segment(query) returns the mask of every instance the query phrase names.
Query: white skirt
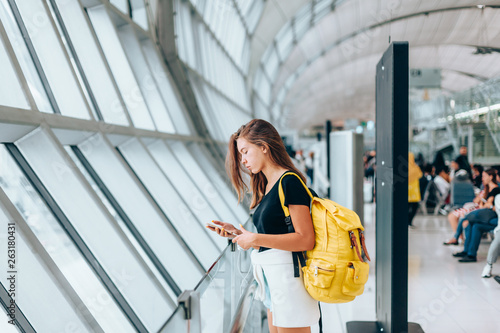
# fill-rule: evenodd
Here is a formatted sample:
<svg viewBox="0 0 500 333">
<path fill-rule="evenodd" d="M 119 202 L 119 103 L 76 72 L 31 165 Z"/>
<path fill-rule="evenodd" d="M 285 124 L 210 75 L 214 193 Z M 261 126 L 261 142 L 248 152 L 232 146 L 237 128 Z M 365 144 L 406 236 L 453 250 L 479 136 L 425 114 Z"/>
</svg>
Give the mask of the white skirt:
<svg viewBox="0 0 500 333">
<path fill-rule="evenodd" d="M 273 315 L 273 325 L 277 327 L 284 327 L 288 328 L 299 327 L 309 327 L 318 323 L 320 315 L 318 301 L 314 300 L 307 292 L 303 284 L 302 271 L 300 277 L 295 279 L 292 252 L 274 249 L 271 249 L 263 252 L 253 251 L 251 255 L 254 276 L 259 285 L 256 294 L 256 298 L 262 301 L 266 300 L 266 281 L 269 288 L 271 303 L 271 311 Z"/>
</svg>

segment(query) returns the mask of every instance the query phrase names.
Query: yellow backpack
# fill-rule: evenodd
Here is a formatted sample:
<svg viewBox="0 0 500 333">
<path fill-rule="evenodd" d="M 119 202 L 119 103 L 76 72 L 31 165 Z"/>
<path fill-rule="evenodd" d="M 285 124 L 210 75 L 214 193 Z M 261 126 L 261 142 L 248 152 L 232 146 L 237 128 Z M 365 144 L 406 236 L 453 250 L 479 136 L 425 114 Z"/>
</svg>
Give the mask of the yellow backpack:
<svg viewBox="0 0 500 333">
<path fill-rule="evenodd" d="M 365 284 L 368 280 L 369 266 L 362 258 L 360 249 L 362 248 L 368 260 L 370 260 L 364 241 L 363 227 L 357 214 L 353 211 L 341 206 L 330 200 L 313 196 L 300 177 L 291 172 L 286 172 L 280 180 L 279 189 L 279 195 L 282 207 L 286 217 L 285 221 L 289 227 L 289 231 L 294 232 L 288 208 L 284 204 L 284 194 L 281 181 L 287 175 L 294 175 L 299 179 L 311 197 L 311 204 L 310 208 L 315 234 L 315 246 L 312 251 L 307 251 L 305 261 L 302 252 L 294 252 L 294 262 L 296 270 L 295 276 L 298 277 L 298 260 L 301 261 L 304 283 L 306 289 L 313 298 L 319 301 L 329 303 L 342 303 L 349 302 L 363 293 Z"/>
</svg>

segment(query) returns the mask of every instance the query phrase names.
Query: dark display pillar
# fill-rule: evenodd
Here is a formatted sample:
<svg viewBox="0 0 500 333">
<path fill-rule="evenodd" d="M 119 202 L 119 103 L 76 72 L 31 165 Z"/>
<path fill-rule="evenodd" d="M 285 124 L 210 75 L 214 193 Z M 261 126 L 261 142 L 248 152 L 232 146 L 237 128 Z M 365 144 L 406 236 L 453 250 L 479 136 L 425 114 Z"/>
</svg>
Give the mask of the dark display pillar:
<svg viewBox="0 0 500 333">
<path fill-rule="evenodd" d="M 347 329 L 348 333 L 361 332 L 382 332 L 386 333 L 423 332 L 418 324 L 408 323 L 408 228 L 407 224 L 408 214 L 408 133 L 409 99 L 409 75 L 408 42 L 394 42 L 389 47 L 377 65 L 376 84 L 376 243 L 376 322 L 347 322 Z"/>
</svg>

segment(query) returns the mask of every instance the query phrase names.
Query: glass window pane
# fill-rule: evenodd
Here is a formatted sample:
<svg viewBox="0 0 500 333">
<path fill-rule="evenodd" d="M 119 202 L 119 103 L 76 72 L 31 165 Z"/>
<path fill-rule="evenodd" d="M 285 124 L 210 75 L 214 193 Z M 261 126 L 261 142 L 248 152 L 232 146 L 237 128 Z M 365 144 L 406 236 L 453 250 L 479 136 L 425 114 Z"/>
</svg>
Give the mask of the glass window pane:
<svg viewBox="0 0 500 333">
<path fill-rule="evenodd" d="M 64 331 L 68 326 L 70 322 L 72 329 L 86 332 L 90 331 L 89 327 L 80 318 L 72 305 L 65 297 L 59 286 L 54 281 L 41 262 L 39 257 L 28 246 L 18 225 L 3 212 L 2 206 L 0 203 L 0 244 L 7 244 L 10 239 L 14 239 L 15 245 L 15 275 L 14 273 L 16 286 L 14 300 L 35 330 L 43 332 L 51 332 Z M 0 268 L 4 273 L 1 279 L 1 284 L 9 289 L 10 283 L 7 279 L 11 270 L 8 266 L 7 260 L 2 260 L 0 264 Z M 50 298 L 51 306 L 39 306 L 46 302 Z M 59 314 L 56 316 L 52 315 L 55 313 Z M 6 321 L 9 319 L 4 319 L 1 321 Z M 6 232 L 11 231 L 10 235 Z"/>
<path fill-rule="evenodd" d="M 114 5 L 117 8 L 127 15 L 128 15 L 128 0 L 110 0 L 110 3 Z"/>
<path fill-rule="evenodd" d="M 212 220 L 218 220 L 222 218 L 222 216 L 218 215 L 212 208 L 204 196 L 200 192 L 193 180 L 183 167 L 169 148 L 161 141 L 159 140 L 148 146 L 156 161 L 170 181 L 177 190 L 197 218 L 201 227 L 204 228 L 206 222 L 210 222 Z M 222 242 L 219 236 L 211 232 L 209 234 L 219 246 L 221 250 L 226 244 L 226 242 Z"/>
<path fill-rule="evenodd" d="M 115 28 L 104 6 L 96 6 L 98 7 L 88 8 L 87 11 L 94 27 L 95 31 L 112 72 L 128 110 L 133 123 L 137 127 L 153 130 L 155 129 L 154 125 L 137 82 L 127 60 L 126 56 L 118 38 Z"/>
<path fill-rule="evenodd" d="M 180 167 L 185 170 L 192 180 L 196 180 L 195 185 L 200 191 L 221 218 L 225 221 L 237 224 L 237 219 L 231 210 L 227 205 L 222 194 L 217 191 L 210 179 L 212 175 L 206 173 L 206 170 L 203 170 L 199 164 L 187 149 L 183 142 L 169 140 L 168 143 L 173 153 L 180 163 Z"/>
<path fill-rule="evenodd" d="M 18 333 L 19 331 L 16 326 L 13 325 L 8 323 L 8 320 L 4 320 L 0 321 L 0 331 L 3 333 Z M 6 312 L 4 307 L 2 305 L 1 310 L 2 310 L 0 313 L 4 314 L 3 317 L 6 318 L 7 318 L 7 312 Z M 178 316 L 179 319 L 182 318 L 182 321 L 185 322 L 184 317 L 184 315 L 180 316 Z"/>
<path fill-rule="evenodd" d="M 277 35 L 276 38 L 278 50 L 280 56 L 282 61 L 286 60 L 293 47 L 293 32 L 291 23 L 287 23 L 280 31 Z"/>
<path fill-rule="evenodd" d="M 67 34 L 65 34 L 61 25 L 62 24 L 57 15 L 55 11 L 57 7 L 52 3 L 48 4 L 48 8 L 52 16 L 54 22 L 57 28 L 58 33 L 66 50 L 71 65 L 79 83 L 87 102 L 87 104 L 92 112 L 95 120 L 101 120 L 98 114 L 95 106 L 91 99 L 89 90 L 88 85 L 85 84 L 84 78 L 81 71 L 78 66 L 77 60 L 74 58 L 79 58 L 71 49 L 70 45 L 71 41 L 68 39 Z"/>
<path fill-rule="evenodd" d="M 262 119 L 269 121 L 271 119 L 269 111 L 264 103 L 263 103 L 258 95 L 254 95 L 254 114 L 255 118 Z"/>
<path fill-rule="evenodd" d="M 158 52 L 150 39 L 144 39 L 141 43 L 150 69 L 165 103 L 171 118 L 173 120 L 177 133 L 187 135 L 191 134 L 190 126 L 187 118 L 187 113 L 184 109 L 181 101 L 170 74 L 165 70 L 163 62 L 160 58 Z"/>
<path fill-rule="evenodd" d="M 191 67 L 211 84 L 220 93 L 244 110 L 249 111 L 250 107 L 248 95 L 246 93 L 246 88 L 245 79 L 242 73 L 230 59 L 217 41 L 209 32 L 205 25 L 199 21 L 195 21 L 199 41 L 198 48 L 198 54 L 203 56 L 198 57 L 200 63 Z M 180 38 L 185 38 L 183 34 Z"/>
<path fill-rule="evenodd" d="M 216 140 L 220 141 L 224 140 L 222 133 L 222 129 L 216 119 L 212 114 L 210 102 L 203 90 L 202 83 L 194 81 L 192 84 L 193 91 L 197 101 L 200 112 L 211 136 Z"/>
<path fill-rule="evenodd" d="M 97 198 L 89 192 L 89 186 L 75 169 L 70 168 L 66 163 L 67 159 L 63 147 L 59 148 L 56 144 L 44 130 L 37 129 L 16 143 L 28 162 L 61 209 L 72 224 L 133 309 L 149 330 L 155 331 L 162 325 L 168 316 L 173 310 L 173 305 L 167 294 L 149 273 L 147 267 L 133 250 L 122 233 L 108 214 L 105 208 Z"/>
<path fill-rule="evenodd" d="M 145 5 L 144 0 L 131 0 L 132 12 L 132 17 L 135 22 L 144 29 L 147 30 L 149 29 L 148 24 L 148 20 L 147 13 Z M 151 2 L 155 2 L 158 0 L 154 0 Z"/>
<path fill-rule="evenodd" d="M 243 16 L 245 16 L 250 8 L 254 0 L 237 0 L 236 2 Z"/>
<path fill-rule="evenodd" d="M 60 12 L 66 28 L 81 64 L 105 122 L 126 126 L 129 125 L 118 93 L 115 87 L 101 55 L 90 27 L 81 6 L 78 1 L 56 0 L 57 6 Z"/>
<path fill-rule="evenodd" d="M 165 280 L 148 256 L 135 237 L 117 212 L 113 207 L 108 199 L 104 194 L 101 187 L 97 185 L 97 184 L 84 167 L 81 162 L 69 146 L 65 146 L 66 151 L 71 157 L 73 161 L 77 166 L 105 206 L 115 220 L 119 225 L 138 253 L 140 253 L 141 257 L 149 267 L 163 287 L 169 294 L 172 299 L 176 299 L 177 297 Z"/>
<path fill-rule="evenodd" d="M 206 84 L 194 75 L 190 75 L 193 91 L 194 92 L 200 107 L 201 114 L 212 136 L 217 140 L 225 142 L 237 129 L 242 124 L 246 123 L 252 119 L 249 114 L 245 112 L 229 101 L 223 95 Z"/>
<path fill-rule="evenodd" d="M 211 4 L 207 9 L 203 15 L 203 19 L 207 24 L 211 31 L 219 42 L 239 68 L 243 68 L 241 60 L 242 59 L 241 54 L 243 50 L 243 46 L 248 38 L 245 28 L 241 19 L 236 10 L 234 2 L 231 0 L 213 0 Z M 197 21 L 201 21 L 199 16 L 193 17 Z M 186 2 L 182 5 L 189 8 L 188 2 Z M 209 35 L 207 31 L 205 35 Z"/>
<path fill-rule="evenodd" d="M 281 110 L 278 104 L 275 104 L 272 109 L 271 111 L 274 118 L 275 119 L 280 119 L 280 110 Z"/>
<path fill-rule="evenodd" d="M 248 39 L 244 45 L 244 49 L 242 53 L 242 67 L 244 71 L 244 72 L 248 74 L 249 67 L 251 54 L 251 40 Z"/>
<path fill-rule="evenodd" d="M 295 23 L 294 27 L 295 29 L 295 33 L 297 40 L 300 40 L 310 27 L 311 22 L 312 10 L 312 3 L 308 3 L 310 4 L 305 5 L 296 16 L 295 19 Z"/>
<path fill-rule="evenodd" d="M 135 75 L 143 96 L 153 118 L 157 129 L 164 132 L 173 133 L 175 132 L 172 122 L 166 109 L 153 77 L 143 54 L 138 40 L 131 26 L 127 24 L 117 28 L 118 34 L 129 60 L 130 66 Z"/>
<path fill-rule="evenodd" d="M 53 110 L 34 64 L 23 37 L 18 27 L 13 15 L 7 2 L 7 0 L 0 0 L 0 20 L 6 30 L 10 42 L 22 69 L 36 104 L 39 110 L 45 112 L 53 112 Z"/>
<path fill-rule="evenodd" d="M 176 25 L 176 30 L 179 36 L 176 40 L 178 44 L 179 57 L 191 67 L 196 69 L 195 49 L 194 36 L 192 27 L 191 12 L 188 6 L 184 6 L 180 0 L 175 0 L 174 6 L 174 10 L 176 11 L 175 19 Z"/>
<path fill-rule="evenodd" d="M 263 71 L 262 66 L 259 66 L 256 70 L 256 71 L 253 82 L 253 89 L 257 91 L 258 91 L 263 79 L 264 79 L 264 75 Z"/>
<path fill-rule="evenodd" d="M 263 69 L 259 68 L 257 72 L 261 72 L 259 75 L 259 84 L 256 88 L 256 90 L 259 95 L 265 104 L 269 105 L 270 104 L 271 92 L 271 85 L 267 78 L 263 73 Z"/>
<path fill-rule="evenodd" d="M 190 202 L 183 201 L 178 192 L 180 188 L 175 188 L 175 183 L 169 181 L 168 174 L 160 168 L 162 164 L 158 165 L 152 157 L 137 140 L 132 140 L 127 143 L 120 146 L 120 150 L 124 155 L 144 184 L 163 210 L 171 222 L 204 267 L 206 271 L 215 260 L 220 253 L 222 249 L 227 243 L 222 241 L 220 237 L 206 229 L 204 223 L 216 218 L 206 215 L 203 225 L 199 222 L 193 214 L 194 205 Z M 162 155 L 167 148 L 161 140 L 158 140 L 148 148 L 155 157 L 158 146 Z M 193 288 L 201 277 L 199 273 L 191 272 L 194 276 L 191 282 L 186 281 L 186 289 Z M 177 276 L 182 279 L 187 279 L 188 272 L 181 270 L 177 270 L 172 265 L 172 269 L 177 271 L 171 273 L 174 278 Z M 177 174 L 173 174 L 174 178 L 179 177 Z M 183 260 L 189 260 L 189 258 L 183 258 Z M 166 157 L 160 156 L 160 158 L 168 158 Z M 183 187 L 187 187 L 184 183 Z M 184 266 L 181 262 L 180 265 Z"/>
<path fill-rule="evenodd" d="M 30 109 L 29 105 L 11 61 L 6 51 L 4 43 L 0 37 L 0 64 L 2 64 L 0 67 L 0 105 L 15 107 L 26 109 Z"/>
<path fill-rule="evenodd" d="M 79 118 L 90 119 L 90 114 L 75 76 L 60 43 L 51 23 L 51 19 L 47 13 L 41 1 L 36 0 L 16 1 L 16 3 L 28 32 L 44 71 L 57 103 L 60 110 L 61 114 Z"/>
<path fill-rule="evenodd" d="M 274 46 L 273 46 L 271 50 L 271 52 L 265 64 L 265 68 L 269 78 L 273 81 L 274 81 L 276 75 L 279 68 L 279 60 L 278 55 Z"/>
<path fill-rule="evenodd" d="M 321 19 L 332 11 L 331 7 L 332 1 L 330 0 L 322 0 L 315 4 L 314 9 L 314 24 L 318 23 Z M 336 7 L 340 5 L 340 3 L 336 3 Z"/>
<path fill-rule="evenodd" d="M 253 0 L 254 4 L 251 7 L 250 11 L 247 16 L 247 20 L 248 28 L 251 34 L 255 31 L 264 8 L 264 0 Z"/>
<path fill-rule="evenodd" d="M 229 207 L 230 207 L 239 219 L 240 222 L 245 222 L 249 216 L 249 212 L 243 206 L 243 204 L 238 204 L 237 197 L 230 184 L 227 179 L 223 179 L 220 175 L 218 170 L 215 168 L 214 163 L 206 149 L 195 143 L 190 143 L 188 147 L 192 154 L 204 169 L 206 174 L 211 174 L 210 178 L 217 189 L 228 202 Z"/>
<path fill-rule="evenodd" d="M 38 194 L 10 156 L 3 145 L 0 148 L 0 185 L 11 201 L 16 207 L 35 235 L 44 246 L 47 252 L 91 313 L 104 330 L 118 329 L 127 332 L 133 331 L 129 322 L 83 257 L 70 238 L 56 220 Z M 99 301 L 106 302 L 106 307 L 99 305 Z M 40 302 L 32 303 L 39 307 Z M 54 316 L 47 317 L 53 320 Z"/>
<path fill-rule="evenodd" d="M 118 157 L 118 153 L 110 146 L 104 140 L 100 135 L 96 135 L 80 145 L 82 152 L 127 215 L 147 242 L 165 268 L 181 289 L 193 289 L 203 274 L 201 267 L 187 254 L 186 250 L 174 235 L 173 231 L 159 214 L 152 201 L 148 199 L 124 164 Z M 140 167 L 148 167 L 147 161 L 139 159 Z M 133 170 L 139 170 L 135 164 Z M 149 168 L 148 171 L 155 172 Z"/>
<path fill-rule="evenodd" d="M 315 3 L 314 8 L 315 15 L 323 11 L 327 10 L 328 7 L 332 5 L 332 0 L 319 0 Z M 330 10 L 329 8 L 328 10 Z"/>
</svg>

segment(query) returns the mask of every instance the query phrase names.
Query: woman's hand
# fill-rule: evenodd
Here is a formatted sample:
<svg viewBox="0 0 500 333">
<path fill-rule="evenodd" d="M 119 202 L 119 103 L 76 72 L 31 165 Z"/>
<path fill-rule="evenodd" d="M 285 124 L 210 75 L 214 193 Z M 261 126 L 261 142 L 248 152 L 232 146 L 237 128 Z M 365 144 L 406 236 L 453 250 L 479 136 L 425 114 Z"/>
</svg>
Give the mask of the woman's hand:
<svg viewBox="0 0 500 333">
<path fill-rule="evenodd" d="M 245 250 L 247 250 L 252 247 L 256 249 L 260 248 L 255 243 L 257 234 L 255 233 L 250 232 L 244 229 L 244 228 L 240 223 L 241 230 L 239 235 L 232 240 L 233 243 L 237 243 L 239 246 Z"/>
<path fill-rule="evenodd" d="M 231 238 L 237 235 L 241 235 L 241 231 L 233 226 L 232 224 L 214 220 L 212 222 L 221 227 L 216 227 L 209 225 L 205 226 L 210 230 L 215 232 L 219 235 L 223 237 Z"/>
</svg>

